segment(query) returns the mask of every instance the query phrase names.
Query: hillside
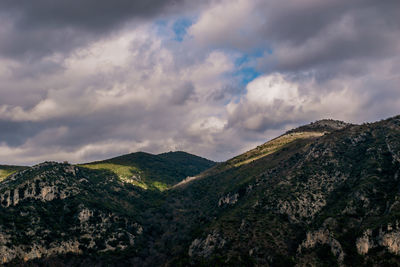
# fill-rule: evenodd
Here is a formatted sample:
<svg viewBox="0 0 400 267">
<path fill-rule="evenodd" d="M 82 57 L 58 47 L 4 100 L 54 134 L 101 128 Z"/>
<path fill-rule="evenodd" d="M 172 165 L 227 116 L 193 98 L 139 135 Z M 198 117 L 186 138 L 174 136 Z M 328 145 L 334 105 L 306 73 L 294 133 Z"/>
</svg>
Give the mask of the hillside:
<svg viewBox="0 0 400 267">
<path fill-rule="evenodd" d="M 113 172 L 123 180 L 146 189 L 153 189 L 164 190 L 179 182 L 189 176 L 195 175 L 215 165 L 215 162 L 184 152 L 177 151 L 179 152 L 171 152 L 155 155 L 143 152 L 138 152 L 125 155 L 106 160 L 79 165 L 82 167 L 93 169 L 104 169 Z"/>
<path fill-rule="evenodd" d="M 12 263 L 25 265 L 24 256 L 32 266 L 53 265 L 76 266 L 88 265 L 109 266 L 380 266 L 400 266 L 400 115 L 389 119 L 370 124 L 356 125 L 330 120 L 318 121 L 290 131 L 258 147 L 197 174 L 194 170 L 204 160 L 181 152 L 156 155 L 137 153 L 89 164 L 84 167 L 52 163 L 46 163 L 14 174 L 0 184 L 1 203 L 0 212 L 0 252 L 7 252 Z M 138 174 L 148 189 L 155 180 L 173 186 L 166 190 L 145 190 L 128 182 L 126 176 Z M 101 163 L 129 167 L 139 171 L 122 176 L 119 169 L 101 167 Z M 180 178 L 176 178 L 168 164 L 172 164 Z M 161 170 L 168 175 L 156 176 Z M 191 158 L 195 159 L 193 165 L 186 160 Z M 28 244 L 33 239 L 34 251 Z M 177 183 L 187 176 L 192 177 Z"/>
<path fill-rule="evenodd" d="M 28 260 L 50 256 L 57 254 L 76 253 L 84 253 L 92 251 L 113 251 L 117 249 L 123 249 L 134 244 L 136 237 L 140 236 L 142 229 L 141 225 L 137 223 L 138 211 L 141 207 L 144 199 L 142 189 L 122 184 L 117 177 L 109 172 L 90 170 L 66 164 L 51 162 L 46 162 L 13 174 L 0 183 L 0 263 L 5 263 L 15 260 Z"/>
<path fill-rule="evenodd" d="M 184 152 L 172 152 L 156 155 L 139 152 L 81 166 L 75 166 L 65 163 L 47 162 L 10 174 L 0 185 L 0 263 L 18 264 L 26 261 L 44 259 L 60 254 L 90 255 L 96 258 L 113 252 L 130 251 L 142 236 L 143 228 L 143 214 L 159 206 L 164 197 L 160 194 L 160 190 L 146 190 L 129 181 L 136 179 L 150 189 L 158 189 L 156 183 L 162 184 L 166 187 L 190 175 L 194 175 L 215 164 L 213 162 Z M 17 169 L 10 167 L 10 172 Z"/>
<path fill-rule="evenodd" d="M 5 165 L 0 165 L 0 182 L 10 175 L 16 172 L 24 169 L 28 167 L 23 166 L 19 166 Z"/>
<path fill-rule="evenodd" d="M 286 148 L 291 142 L 311 141 L 318 137 L 320 137 L 331 132 L 351 126 L 351 124 L 335 120 L 320 120 L 291 130 L 282 135 L 252 149 L 225 162 L 221 163 L 201 174 L 197 177 L 210 176 L 215 175 L 216 173 L 244 165 L 248 164 L 254 161 L 262 158 Z M 185 180 L 181 184 L 185 184 Z M 189 179 L 190 181 L 195 179 Z"/>
<path fill-rule="evenodd" d="M 186 244 L 186 251 L 175 258 L 176 262 L 188 264 L 257 265 L 288 266 L 296 264 L 317 266 L 326 265 L 400 265 L 400 229 L 398 223 L 400 216 L 399 210 L 400 134 L 400 116 L 372 124 L 358 125 L 349 125 L 329 130 L 306 126 L 290 132 L 277 139 L 290 140 L 276 147 L 276 139 L 233 159 L 213 170 L 208 171 L 197 179 L 175 189 L 174 198 L 178 199 L 170 210 L 184 210 L 176 221 L 197 222 L 185 230 L 190 239 Z M 258 151 L 274 146 L 273 152 L 260 157 Z M 325 134 L 304 137 L 307 130 L 316 133 L 317 129 Z M 237 159 L 257 158 L 242 164 L 237 164 Z M 290 137 L 292 133 L 299 133 L 298 138 Z"/>
</svg>

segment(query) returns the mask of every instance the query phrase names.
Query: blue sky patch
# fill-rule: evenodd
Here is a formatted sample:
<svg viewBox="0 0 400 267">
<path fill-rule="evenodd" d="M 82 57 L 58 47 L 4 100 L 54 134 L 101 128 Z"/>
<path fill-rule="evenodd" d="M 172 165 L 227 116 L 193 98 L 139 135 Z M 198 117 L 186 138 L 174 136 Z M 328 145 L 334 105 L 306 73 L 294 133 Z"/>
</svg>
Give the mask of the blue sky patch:
<svg viewBox="0 0 400 267">
<path fill-rule="evenodd" d="M 250 53 L 244 54 L 241 57 L 237 58 L 235 62 L 235 66 L 241 66 L 249 63 L 253 60 L 257 58 L 261 58 L 264 54 L 266 52 L 270 54 L 272 54 L 272 50 L 256 49 Z"/>
<path fill-rule="evenodd" d="M 243 68 L 238 70 L 234 75 L 235 76 L 239 77 L 241 85 L 246 85 L 261 75 L 261 73 L 251 67 L 246 67 L 248 68 Z"/>
<path fill-rule="evenodd" d="M 193 21 L 187 18 L 181 18 L 177 20 L 176 20 L 173 25 L 172 28 L 175 34 L 175 36 L 174 40 L 181 42 L 182 42 L 184 38 L 187 33 L 187 29 L 193 24 Z"/>
<path fill-rule="evenodd" d="M 253 80 L 261 75 L 261 73 L 260 72 L 256 70 L 256 64 L 255 60 L 263 56 L 265 52 L 269 53 L 270 52 L 262 49 L 257 49 L 252 52 L 247 54 L 243 54 L 235 60 L 235 66 L 236 66 L 238 70 L 233 74 L 234 76 L 239 78 L 240 82 L 240 84 L 244 86 L 246 85 Z"/>
</svg>

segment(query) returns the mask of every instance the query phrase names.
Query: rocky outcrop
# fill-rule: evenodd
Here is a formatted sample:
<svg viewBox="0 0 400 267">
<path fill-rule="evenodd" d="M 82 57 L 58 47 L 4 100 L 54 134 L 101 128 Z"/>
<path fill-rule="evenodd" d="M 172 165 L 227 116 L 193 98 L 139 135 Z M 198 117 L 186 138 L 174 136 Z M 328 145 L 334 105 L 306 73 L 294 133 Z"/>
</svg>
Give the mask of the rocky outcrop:
<svg viewBox="0 0 400 267">
<path fill-rule="evenodd" d="M 81 224 L 87 222 L 93 215 L 93 211 L 88 209 L 89 208 L 83 208 L 79 213 L 78 218 Z"/>
<path fill-rule="evenodd" d="M 300 220 L 311 221 L 316 215 L 327 203 L 326 199 L 333 190 L 346 180 L 346 176 L 340 173 L 332 175 L 321 173 L 309 177 L 306 183 L 300 185 L 296 182 L 292 182 L 294 185 L 285 185 L 286 188 L 281 191 L 294 191 L 289 199 L 275 199 L 273 203 L 268 209 L 275 209 L 278 213 L 287 215 L 291 221 L 295 222 Z"/>
<path fill-rule="evenodd" d="M 357 239 L 356 244 L 357 252 L 362 255 L 363 255 L 367 254 L 370 249 L 374 247 L 374 243 L 372 239 L 372 231 L 369 229 L 363 233 L 363 236 Z"/>
<path fill-rule="evenodd" d="M 57 163 L 46 163 L 44 164 L 37 165 L 31 168 L 15 174 L 11 176 L 0 184 L 0 205 L 5 208 L 18 205 L 19 202 L 30 199 L 39 200 L 44 202 L 56 199 L 64 199 L 79 193 L 78 187 L 70 184 L 66 180 L 75 178 L 78 171 L 76 167 L 69 165 L 57 165 Z M 17 184 L 18 179 L 22 180 L 24 176 L 34 172 L 41 168 L 48 167 L 50 166 L 56 166 L 56 171 L 53 169 L 46 171 L 44 171 L 30 179 L 24 180 Z M 57 179 L 47 179 L 55 174 L 57 170 Z"/>
<path fill-rule="evenodd" d="M 78 167 L 66 164 L 47 162 L 15 174 L 0 183 L 0 216 L 8 218 L 2 218 L 5 223 L 0 225 L 0 264 L 8 263 L 16 259 L 26 261 L 69 253 L 79 254 L 89 250 L 104 252 L 124 249 L 135 244 L 136 237 L 142 234 L 143 229 L 132 217 L 119 214 L 108 209 L 89 199 L 101 197 L 103 192 L 106 198 L 114 192 L 121 193 L 125 186 L 110 178 L 104 177 L 95 184 L 90 185 L 90 178 L 85 176 L 86 172 Z M 98 190 L 95 195 L 89 195 L 87 188 Z M 50 218 L 54 212 L 59 214 L 60 218 Z M 108 198 L 105 203 L 109 204 L 113 199 Z M 130 192 L 124 192 L 127 196 Z"/>
<path fill-rule="evenodd" d="M 394 225 L 390 224 L 385 227 L 381 227 L 376 235 L 374 237 L 372 229 L 368 229 L 364 232 L 362 236 L 357 239 L 356 244 L 357 251 L 360 255 L 364 255 L 368 253 L 371 249 L 379 246 L 386 248 L 388 252 L 396 255 L 400 255 L 400 229 L 398 221 Z"/>
<path fill-rule="evenodd" d="M 188 255 L 191 257 L 199 257 L 206 258 L 210 256 L 216 249 L 220 249 L 224 247 L 226 243 L 226 240 L 222 238 L 218 232 L 216 231 L 215 231 L 209 234 L 208 234 L 206 238 L 202 239 L 195 239 L 191 244 L 189 248 Z"/>
<path fill-rule="evenodd" d="M 0 244 L 0 263 L 4 264 L 9 262 L 16 258 L 23 259 L 24 261 L 61 254 L 72 253 L 78 254 L 82 252 L 79 248 L 80 243 L 77 241 L 67 241 L 65 242 L 54 242 L 47 246 L 40 244 L 35 243 L 31 245 L 19 246 L 12 246 L 10 247 Z"/>
<path fill-rule="evenodd" d="M 12 243 L 13 233 L 10 229 L 4 229 L 0 228 L 0 263 L 7 263 L 15 259 L 22 259 L 26 261 L 34 259 L 69 253 L 79 254 L 83 252 L 83 249 L 94 249 L 100 252 L 113 251 L 117 249 L 123 250 L 129 246 L 134 246 L 134 241 L 137 236 L 142 234 L 143 230 L 139 224 L 120 217 L 115 214 L 107 214 L 94 211 L 87 208 L 81 205 L 79 213 L 76 216 L 80 223 L 79 225 L 75 225 L 68 229 L 64 229 L 60 232 L 50 231 L 39 226 L 33 226 L 29 231 L 29 235 L 32 239 L 30 243 L 17 245 Z M 63 240 L 54 240 L 49 244 L 45 242 L 50 235 L 63 236 Z M 73 236 L 69 236 L 75 231 L 80 235 Z M 92 217 L 94 222 L 89 222 Z"/>
<path fill-rule="evenodd" d="M 306 237 L 306 238 L 299 247 L 297 251 L 300 254 L 304 248 L 309 249 L 315 248 L 318 245 L 326 245 L 330 246 L 332 254 L 336 257 L 339 264 L 343 262 L 344 258 L 345 255 L 341 245 L 335 238 L 333 238 L 329 230 L 325 229 L 320 229 L 320 230 L 312 232 L 307 232 Z"/>
<path fill-rule="evenodd" d="M 295 129 L 288 131 L 288 133 L 298 132 L 315 131 L 320 131 L 331 132 L 337 130 L 339 130 L 352 125 L 348 123 L 341 121 L 329 119 L 322 119 L 324 120 L 319 120 L 303 126 L 301 126 Z"/>
<path fill-rule="evenodd" d="M 386 247 L 388 251 L 394 254 L 399 255 L 400 255 L 400 230 L 396 230 L 385 234 L 381 237 L 381 240 L 380 244 L 385 247 Z"/>
<path fill-rule="evenodd" d="M 224 196 L 219 199 L 218 204 L 219 207 L 225 204 L 230 205 L 231 205 L 235 204 L 238 200 L 239 195 L 238 193 L 232 194 L 228 193 L 228 194 Z"/>
</svg>

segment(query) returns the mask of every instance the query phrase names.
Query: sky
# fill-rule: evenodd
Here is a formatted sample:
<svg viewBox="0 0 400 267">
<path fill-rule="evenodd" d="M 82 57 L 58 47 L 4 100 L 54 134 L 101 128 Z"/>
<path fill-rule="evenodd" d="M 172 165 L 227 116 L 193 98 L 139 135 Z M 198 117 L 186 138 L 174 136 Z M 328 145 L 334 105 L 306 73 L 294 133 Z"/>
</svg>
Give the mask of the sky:
<svg viewBox="0 0 400 267">
<path fill-rule="evenodd" d="M 45 161 L 89 162 L 137 151 L 156 153 L 181 150 L 218 161 L 225 160 L 265 142 L 294 127 L 324 118 L 330 118 L 356 123 L 370 122 L 400 114 L 400 0 L 207 0 L 203 1 L 187 0 L 84 0 L 45 0 L 27 1 L 1 0 L 0 6 L 0 164 L 30 165 Z"/>
</svg>

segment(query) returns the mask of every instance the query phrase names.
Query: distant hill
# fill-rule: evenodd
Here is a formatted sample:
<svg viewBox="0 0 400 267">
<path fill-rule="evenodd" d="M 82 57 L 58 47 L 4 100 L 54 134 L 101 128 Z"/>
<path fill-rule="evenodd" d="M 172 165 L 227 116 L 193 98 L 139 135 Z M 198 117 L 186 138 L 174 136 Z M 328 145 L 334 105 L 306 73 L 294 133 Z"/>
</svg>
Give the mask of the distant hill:
<svg viewBox="0 0 400 267">
<path fill-rule="evenodd" d="M 185 179 L 186 177 L 196 175 L 209 168 L 215 165 L 215 162 L 184 152 L 179 151 L 177 152 L 171 152 L 155 155 L 143 152 L 138 152 L 120 156 L 111 159 L 84 164 L 79 166 L 94 169 L 105 169 L 113 172 L 125 181 L 141 187 L 145 189 L 150 188 L 156 188 L 160 190 L 164 190 Z"/>
</svg>

